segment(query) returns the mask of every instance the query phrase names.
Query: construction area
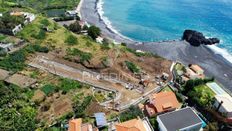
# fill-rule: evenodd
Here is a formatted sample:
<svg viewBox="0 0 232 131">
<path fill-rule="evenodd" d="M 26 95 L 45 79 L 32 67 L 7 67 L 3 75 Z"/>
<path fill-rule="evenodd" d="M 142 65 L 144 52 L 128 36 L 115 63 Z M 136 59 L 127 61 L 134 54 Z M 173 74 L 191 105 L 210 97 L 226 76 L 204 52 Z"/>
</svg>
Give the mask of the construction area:
<svg viewBox="0 0 232 131">
<path fill-rule="evenodd" d="M 66 78 L 73 79 L 92 86 L 92 87 L 101 89 L 107 91 L 113 92 L 116 94 L 113 99 L 101 103 L 99 104 L 109 109 L 122 110 L 126 109 L 127 108 L 131 105 L 136 104 L 140 102 L 145 99 L 150 94 L 159 91 L 161 86 L 157 81 L 157 77 L 155 74 L 153 77 L 154 80 L 149 80 L 149 82 L 145 81 L 142 81 L 142 84 L 138 79 L 138 84 L 131 83 L 127 81 L 121 77 L 112 77 L 108 76 L 105 74 L 100 72 L 89 70 L 77 65 L 75 65 L 71 62 L 66 61 L 58 59 L 54 56 L 55 55 L 38 53 L 34 59 L 28 64 L 32 67 L 37 68 L 41 70 L 46 71 L 59 76 Z M 162 73 L 160 76 L 161 77 Z"/>
</svg>

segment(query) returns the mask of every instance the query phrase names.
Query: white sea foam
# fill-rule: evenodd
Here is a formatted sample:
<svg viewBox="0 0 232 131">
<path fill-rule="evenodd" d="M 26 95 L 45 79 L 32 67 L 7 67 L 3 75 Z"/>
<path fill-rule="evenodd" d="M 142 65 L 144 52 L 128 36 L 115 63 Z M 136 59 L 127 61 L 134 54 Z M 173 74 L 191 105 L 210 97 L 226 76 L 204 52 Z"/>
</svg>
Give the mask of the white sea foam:
<svg viewBox="0 0 232 131">
<path fill-rule="evenodd" d="M 232 55 L 225 49 L 219 47 L 215 45 L 210 45 L 206 46 L 208 47 L 216 54 L 221 56 L 231 63 L 232 63 Z"/>
<path fill-rule="evenodd" d="M 100 18 L 104 23 L 105 24 L 107 29 L 118 35 L 123 38 L 133 41 L 133 40 L 121 34 L 112 26 L 111 22 L 108 18 L 104 16 L 103 4 L 104 4 L 103 0 L 98 0 L 97 2 L 97 6 L 96 6 L 98 14 Z"/>
</svg>

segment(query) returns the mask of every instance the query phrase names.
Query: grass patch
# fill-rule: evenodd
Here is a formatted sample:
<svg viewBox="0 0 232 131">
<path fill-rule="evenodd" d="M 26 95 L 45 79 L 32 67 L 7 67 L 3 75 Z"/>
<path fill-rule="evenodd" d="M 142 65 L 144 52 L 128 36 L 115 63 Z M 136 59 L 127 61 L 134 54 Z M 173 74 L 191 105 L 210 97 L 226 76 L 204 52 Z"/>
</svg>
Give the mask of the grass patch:
<svg viewBox="0 0 232 131">
<path fill-rule="evenodd" d="M 0 41 L 4 40 L 5 38 L 6 40 L 6 36 L 1 34 L 0 35 Z"/>
<path fill-rule="evenodd" d="M 78 44 L 78 40 L 77 37 L 76 37 L 71 34 L 69 35 L 68 36 L 65 41 L 65 43 L 67 43 L 69 45 L 74 45 Z"/>
<path fill-rule="evenodd" d="M 82 88 L 82 84 L 74 80 L 63 78 L 65 79 L 61 79 L 61 80 L 58 87 L 59 87 L 59 89 L 65 92 L 69 92 L 69 91 L 74 89 L 78 89 Z"/>
<path fill-rule="evenodd" d="M 162 92 L 169 92 L 173 90 L 169 87 L 169 86 L 165 86 L 162 90 Z"/>
</svg>

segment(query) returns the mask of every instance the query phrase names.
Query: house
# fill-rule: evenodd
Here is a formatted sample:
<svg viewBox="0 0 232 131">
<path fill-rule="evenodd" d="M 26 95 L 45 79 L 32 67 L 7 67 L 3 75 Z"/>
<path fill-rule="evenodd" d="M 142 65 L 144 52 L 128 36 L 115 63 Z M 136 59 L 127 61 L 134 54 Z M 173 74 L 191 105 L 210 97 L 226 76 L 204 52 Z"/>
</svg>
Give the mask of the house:
<svg viewBox="0 0 232 131">
<path fill-rule="evenodd" d="M 1 51 L 7 52 L 6 53 L 10 51 L 14 48 L 12 43 L 4 44 L 6 43 L 0 43 L 0 47 Z"/>
<path fill-rule="evenodd" d="M 70 11 L 66 11 L 65 14 L 67 16 L 72 17 L 76 17 L 78 13 L 74 10 L 68 10 Z"/>
<path fill-rule="evenodd" d="M 121 123 L 119 123 L 115 125 L 116 129 L 116 131 L 153 131 L 153 129 L 149 122 L 147 118 L 143 119 L 143 120 L 138 117 L 139 118 L 134 119 Z"/>
<path fill-rule="evenodd" d="M 172 111 L 180 107 L 180 105 L 175 95 L 172 91 L 167 91 L 169 92 L 162 92 L 155 94 L 151 95 L 149 99 L 149 104 L 148 102 L 145 106 L 145 110 L 147 114 L 151 117 L 158 114 L 170 111 Z"/>
<path fill-rule="evenodd" d="M 215 101 L 214 105 L 216 109 L 217 108 L 218 111 L 224 114 L 226 115 L 224 116 L 226 116 L 228 120 L 232 120 L 232 97 L 228 94 L 225 94 L 221 95 L 216 95 L 215 97 Z"/>
<path fill-rule="evenodd" d="M 203 75 L 204 73 L 204 71 L 199 65 L 191 64 L 190 63 L 189 68 L 195 72 L 195 73 L 199 75 Z"/>
<path fill-rule="evenodd" d="M 222 87 L 215 82 L 210 82 L 206 84 L 215 94 L 214 99 L 215 97 L 214 106 L 216 109 L 218 111 L 222 113 L 226 116 L 226 120 L 231 121 L 232 121 L 232 99 L 231 95 L 226 92 Z"/>
<path fill-rule="evenodd" d="M 87 123 L 83 124 L 82 122 L 82 118 L 78 118 L 80 119 L 74 119 L 69 121 L 68 131 L 98 131 L 98 129 L 93 128 L 93 126 L 91 124 Z"/>
<path fill-rule="evenodd" d="M 95 113 L 94 116 L 96 120 L 96 124 L 98 128 L 99 127 L 100 128 L 108 125 L 106 120 L 105 113 L 100 113 L 102 112 L 98 113 Z"/>
<path fill-rule="evenodd" d="M 157 120 L 159 128 L 160 131 L 198 131 L 202 129 L 202 125 L 203 125 L 202 121 L 198 115 L 194 112 L 192 108 L 188 107 L 175 111 L 171 112 L 157 116 Z"/>
</svg>

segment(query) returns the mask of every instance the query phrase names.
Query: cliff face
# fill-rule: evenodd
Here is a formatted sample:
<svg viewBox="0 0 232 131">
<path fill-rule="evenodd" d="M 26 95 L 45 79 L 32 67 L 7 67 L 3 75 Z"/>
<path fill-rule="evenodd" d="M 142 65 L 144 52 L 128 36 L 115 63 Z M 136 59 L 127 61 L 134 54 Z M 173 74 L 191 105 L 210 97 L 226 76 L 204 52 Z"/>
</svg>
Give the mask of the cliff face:
<svg viewBox="0 0 232 131">
<path fill-rule="evenodd" d="M 185 30 L 183 34 L 183 35 L 182 39 L 187 41 L 188 42 L 193 46 L 200 46 L 201 44 L 206 45 L 210 45 L 219 43 L 221 41 L 217 38 L 207 38 L 200 32 L 198 32 L 194 30 Z"/>
</svg>

